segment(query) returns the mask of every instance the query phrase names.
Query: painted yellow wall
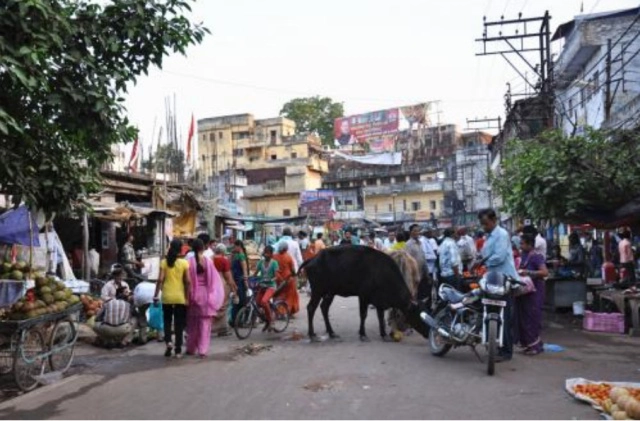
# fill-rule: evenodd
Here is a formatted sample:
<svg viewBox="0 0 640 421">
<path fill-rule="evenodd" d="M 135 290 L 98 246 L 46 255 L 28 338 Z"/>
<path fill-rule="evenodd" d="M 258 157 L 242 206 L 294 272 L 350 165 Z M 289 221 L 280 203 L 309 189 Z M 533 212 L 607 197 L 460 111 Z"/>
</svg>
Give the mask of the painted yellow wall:
<svg viewBox="0 0 640 421">
<path fill-rule="evenodd" d="M 395 206 L 396 212 L 413 212 L 412 207 L 412 202 L 420 202 L 420 211 L 432 212 L 437 216 L 444 210 L 441 208 L 444 197 L 444 192 L 440 191 L 434 192 L 399 193 L 395 198 Z M 365 201 L 365 213 L 369 216 L 373 216 L 377 213 L 388 213 L 392 212 L 393 206 L 393 197 L 390 195 L 379 195 L 375 196 L 366 196 Z M 431 209 L 431 201 L 435 201 L 436 209 Z M 406 210 L 403 206 L 406 199 Z"/>
<path fill-rule="evenodd" d="M 264 197 L 246 200 L 249 205 L 248 207 L 251 213 L 273 217 L 283 217 L 285 208 L 290 210 L 290 216 L 298 216 L 299 195 L 295 195 L 277 196 Z"/>
</svg>

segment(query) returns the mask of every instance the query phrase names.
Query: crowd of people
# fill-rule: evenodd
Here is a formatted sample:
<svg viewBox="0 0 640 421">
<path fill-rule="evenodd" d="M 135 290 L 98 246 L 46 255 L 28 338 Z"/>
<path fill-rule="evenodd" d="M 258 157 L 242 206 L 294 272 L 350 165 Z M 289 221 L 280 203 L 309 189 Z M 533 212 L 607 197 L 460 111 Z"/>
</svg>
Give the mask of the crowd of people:
<svg viewBox="0 0 640 421">
<path fill-rule="evenodd" d="M 225 238 L 220 242 L 204 234 L 186 243 L 176 239 L 171 242 L 165 258 L 161 262 L 159 279 L 153 292 L 154 301 L 161 302 L 165 326 L 171 327 L 164 336 L 166 347 L 165 356 L 181 357 L 183 352 L 183 333 L 187 332 L 186 353 L 203 357 L 208 354 L 211 334 L 222 336 L 229 335 L 239 309 L 246 303 L 251 277 L 257 284 L 257 304 L 264 310 L 267 321 L 263 330 L 271 331 L 271 312 L 269 302 L 276 292 L 287 304 L 293 318 L 300 310 L 299 288 L 307 288 L 299 283 L 298 270 L 303 263 L 327 247 L 350 245 L 368 246 L 384 252 L 404 251 L 416 261 L 420 272 L 420 280 L 415 298 L 423 299 L 429 296 L 434 281 L 462 289 L 464 277 L 479 266 L 515 277 L 524 276 L 531 279 L 534 292 L 509 299 L 509 312 L 506 322 L 513 329 L 508 329 L 500 355 L 501 359 L 511 359 L 513 343 L 519 344 L 526 355 L 536 355 L 543 351 L 542 334 L 542 308 L 545 297 L 544 280 L 550 275 L 546 264 L 561 265 L 585 276 L 602 266 L 603 251 L 599 241 L 572 233 L 569 237 L 569 256 L 565 258 L 557 245 L 548 246 L 546 238 L 532 226 L 526 226 L 511 234 L 501 227 L 493 210 L 478 214 L 481 229 L 471 230 L 466 227 L 437 229 L 412 224 L 407 231 L 399 229 L 381 234 L 374 230 L 364 233 L 349 228 L 329 233 L 327 239 L 322 232 L 311 236 L 303 230 L 294 235 L 291 228 L 285 228 L 280 239 L 269 233 L 260 260 L 252 271 L 244 241 Z M 134 268 L 127 267 L 113 273 L 113 279 L 103 289 L 104 308 L 99 317 L 96 329 L 102 336 L 126 338 L 132 332 L 121 323 L 127 317 L 132 294 L 122 277 Z M 629 231 L 621 231 L 615 238 L 619 265 L 635 278 L 635 259 Z"/>
</svg>

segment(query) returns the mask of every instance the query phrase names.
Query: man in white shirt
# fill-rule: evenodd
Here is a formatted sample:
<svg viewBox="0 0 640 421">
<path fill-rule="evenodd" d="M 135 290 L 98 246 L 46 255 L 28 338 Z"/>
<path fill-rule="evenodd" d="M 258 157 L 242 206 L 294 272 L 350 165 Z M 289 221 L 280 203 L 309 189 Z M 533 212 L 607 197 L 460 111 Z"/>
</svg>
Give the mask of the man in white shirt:
<svg viewBox="0 0 640 421">
<path fill-rule="evenodd" d="M 302 265 L 303 261 L 300 247 L 297 241 L 294 241 L 291 228 L 287 227 L 288 228 L 284 228 L 282 237 L 278 243 L 275 248 L 277 250 L 280 242 L 286 242 L 288 245 L 288 252 L 294 260 L 294 268 L 297 273 L 299 267 Z"/>
<path fill-rule="evenodd" d="M 387 238 L 384 239 L 383 244 L 385 250 L 390 250 L 393 245 L 396 244 L 396 235 L 395 231 L 390 231 L 388 234 Z"/>
<path fill-rule="evenodd" d="M 124 269 L 115 269 L 112 274 L 113 279 L 107 282 L 103 287 L 101 291 L 101 299 L 105 302 L 115 299 L 117 294 L 121 288 L 124 296 L 129 297 L 130 295 L 130 289 L 128 285 L 124 280 Z"/>
<path fill-rule="evenodd" d="M 434 231 L 432 228 L 428 228 L 423 231 L 423 233 L 424 237 L 428 240 L 432 247 L 433 251 L 437 254 L 438 252 L 438 248 L 439 248 L 437 240 L 436 240 Z"/>
<path fill-rule="evenodd" d="M 535 236 L 535 242 L 534 251 L 539 254 L 540 254 L 546 258 L 547 256 L 547 241 L 539 232 L 534 226 L 528 225 L 522 229 L 523 234 L 530 234 Z"/>
<path fill-rule="evenodd" d="M 458 234 L 459 238 L 457 242 L 460 257 L 464 270 L 468 270 L 475 259 L 477 252 L 475 242 L 472 237 L 467 234 L 466 228 L 463 227 L 458 230 Z"/>
</svg>

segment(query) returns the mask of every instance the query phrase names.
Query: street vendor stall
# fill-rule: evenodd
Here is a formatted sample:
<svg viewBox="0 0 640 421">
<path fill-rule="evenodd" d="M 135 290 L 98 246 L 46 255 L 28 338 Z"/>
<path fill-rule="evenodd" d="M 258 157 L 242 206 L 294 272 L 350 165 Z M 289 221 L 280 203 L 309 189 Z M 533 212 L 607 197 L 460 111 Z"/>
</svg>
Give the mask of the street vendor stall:
<svg viewBox="0 0 640 421">
<path fill-rule="evenodd" d="M 10 211 L 0 216 L 0 244 L 12 252 L 5 254 L 1 263 L 5 276 L 13 279 L 0 279 L 2 298 L 0 305 L 0 374 L 7 375 L 11 374 L 19 388 L 24 391 L 30 391 L 38 385 L 38 377 L 47 370 L 65 372 L 71 364 L 78 334 L 74 319 L 81 308 L 80 299 L 68 288 L 54 276 L 47 277 L 42 271 L 43 268 L 34 266 L 33 252 L 35 247 L 39 247 L 38 228 L 34 217 L 28 209 L 22 207 Z M 29 246 L 27 263 L 22 247 Z"/>
</svg>

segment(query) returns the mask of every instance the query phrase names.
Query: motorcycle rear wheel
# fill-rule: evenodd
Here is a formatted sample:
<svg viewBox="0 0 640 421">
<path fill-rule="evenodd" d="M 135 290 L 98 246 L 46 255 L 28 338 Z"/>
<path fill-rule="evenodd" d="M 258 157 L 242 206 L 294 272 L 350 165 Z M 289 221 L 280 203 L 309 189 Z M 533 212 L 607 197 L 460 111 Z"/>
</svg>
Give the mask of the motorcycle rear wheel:
<svg viewBox="0 0 640 421">
<path fill-rule="evenodd" d="M 429 346 L 431 354 L 438 357 L 443 357 L 451 350 L 452 346 L 438 331 L 439 330 L 435 328 L 431 328 L 429 331 Z M 450 316 L 448 313 L 448 309 L 443 309 L 436 317 L 436 319 L 440 325 L 444 319 L 444 323 L 450 322 Z"/>
<path fill-rule="evenodd" d="M 487 372 L 489 376 L 493 376 L 495 373 L 495 363 L 498 349 L 497 347 L 498 324 L 497 320 L 488 320 L 488 361 Z"/>
</svg>

